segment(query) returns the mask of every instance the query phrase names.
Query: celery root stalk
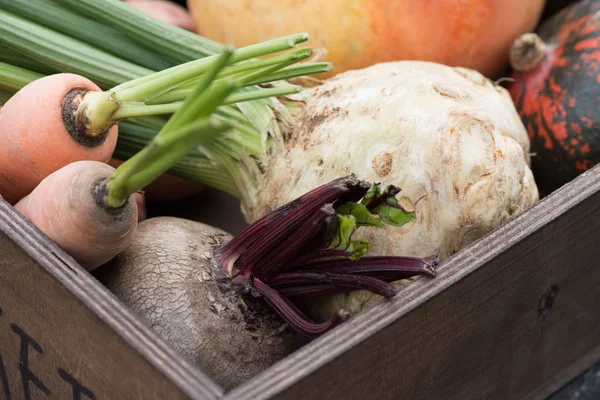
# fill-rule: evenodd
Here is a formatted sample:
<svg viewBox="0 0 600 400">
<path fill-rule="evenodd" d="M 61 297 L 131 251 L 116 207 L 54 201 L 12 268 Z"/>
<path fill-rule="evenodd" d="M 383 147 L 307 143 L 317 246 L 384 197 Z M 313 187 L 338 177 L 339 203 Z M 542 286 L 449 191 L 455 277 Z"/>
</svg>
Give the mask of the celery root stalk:
<svg viewBox="0 0 600 400">
<path fill-rule="evenodd" d="M 507 92 L 475 71 L 426 62 L 404 61 L 381 64 L 362 70 L 346 72 L 313 88 L 304 90 L 287 109 L 295 115 L 289 135 L 281 137 L 279 150 L 265 155 L 262 170 L 246 186 L 250 193 L 244 197 L 243 209 L 249 221 L 255 221 L 273 209 L 332 179 L 353 172 L 362 180 L 400 186 L 399 201 L 415 212 L 417 218 L 401 227 L 385 226 L 382 230 L 357 232 L 356 238 L 368 240 L 374 254 L 422 257 L 437 254 L 443 260 L 531 206 L 538 200 L 539 195 L 530 166 L 529 141 L 526 131 Z M 309 304 L 312 315 L 319 320 L 327 318 L 336 310 L 343 308 L 353 313 L 371 305 L 379 297 L 361 290 L 350 296 L 335 295 Z"/>
</svg>

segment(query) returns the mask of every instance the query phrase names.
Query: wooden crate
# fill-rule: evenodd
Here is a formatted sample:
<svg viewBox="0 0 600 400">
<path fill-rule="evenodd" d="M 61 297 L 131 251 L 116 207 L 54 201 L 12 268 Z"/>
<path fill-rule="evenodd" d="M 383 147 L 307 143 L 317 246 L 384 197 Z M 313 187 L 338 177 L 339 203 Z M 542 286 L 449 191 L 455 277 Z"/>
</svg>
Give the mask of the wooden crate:
<svg viewBox="0 0 600 400">
<path fill-rule="evenodd" d="M 600 165 L 543 200 L 524 213 L 463 250 L 441 265 L 436 279 L 418 279 L 403 288 L 395 298 L 362 313 L 284 359 L 250 381 L 226 393 L 201 372 L 180 357 L 88 273 L 28 223 L 8 204 L 0 201 L 0 393 L 7 399 L 71 398 L 76 399 L 332 399 L 542 399 L 600 359 L 600 319 L 597 308 L 600 303 Z"/>
</svg>

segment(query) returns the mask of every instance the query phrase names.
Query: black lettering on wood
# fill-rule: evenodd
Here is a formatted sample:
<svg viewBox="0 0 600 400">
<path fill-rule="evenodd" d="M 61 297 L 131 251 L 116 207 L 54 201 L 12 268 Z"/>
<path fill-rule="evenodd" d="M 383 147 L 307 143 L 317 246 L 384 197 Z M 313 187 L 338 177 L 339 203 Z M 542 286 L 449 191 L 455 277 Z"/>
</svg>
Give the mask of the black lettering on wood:
<svg viewBox="0 0 600 400">
<path fill-rule="evenodd" d="M 7 374 L 2 358 L 1 353 L 0 356 L 0 383 L 2 384 L 5 400 L 11 400 L 10 391 L 8 384 L 8 379 Z M 3 310 L 0 306 L 0 316 L 4 315 L 3 314 Z"/>
<path fill-rule="evenodd" d="M 11 400 L 11 397 L 9 385 L 8 378 L 1 354 L 0 357 L 0 383 L 2 384 L 5 400 Z"/>
<path fill-rule="evenodd" d="M 82 400 L 82 395 L 92 400 L 97 400 L 93 392 L 84 386 L 62 368 L 58 368 L 58 372 L 61 378 L 70 384 L 71 384 L 73 392 L 73 400 Z"/>
<path fill-rule="evenodd" d="M 29 364 L 28 355 L 30 346 L 36 351 L 41 354 L 44 353 L 37 342 L 15 324 L 11 324 L 12 331 L 20 336 L 20 352 L 19 367 L 24 393 L 25 400 L 31 400 L 30 388 L 29 383 L 33 383 L 37 388 L 45 394 L 49 395 L 50 391 L 41 381 L 29 368 Z"/>
</svg>

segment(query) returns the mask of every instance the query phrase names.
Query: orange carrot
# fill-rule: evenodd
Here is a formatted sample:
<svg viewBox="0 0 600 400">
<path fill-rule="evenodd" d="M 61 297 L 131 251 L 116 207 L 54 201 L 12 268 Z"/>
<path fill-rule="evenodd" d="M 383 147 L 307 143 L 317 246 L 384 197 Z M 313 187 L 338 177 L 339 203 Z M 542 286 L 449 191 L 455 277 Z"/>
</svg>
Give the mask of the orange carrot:
<svg viewBox="0 0 600 400">
<path fill-rule="evenodd" d="M 116 208 L 107 208 L 100 198 L 103 196 L 100 184 L 111 177 L 115 169 L 107 164 L 95 161 L 79 161 L 70 164 L 49 175 L 28 195 L 19 201 L 14 208 L 88 270 L 92 270 L 108 261 L 128 246 L 136 230 L 138 219 L 138 211 L 134 196 L 130 196 L 123 206 Z"/>
<path fill-rule="evenodd" d="M 83 160 L 109 161 L 113 152 L 117 141 L 118 129 L 116 125 L 101 133 L 89 133 L 85 127 L 85 121 L 76 121 L 75 114 L 83 94 L 87 92 L 101 92 L 100 88 L 90 80 L 78 75 L 65 73 L 44 77 L 34 81 L 25 86 L 6 102 L 0 110 L 0 193 L 11 205 L 29 193 L 46 177 L 53 172 L 72 162 Z"/>
<path fill-rule="evenodd" d="M 116 169 L 104 162 L 86 160 L 73 162 L 51 173 L 38 184 L 32 192 L 16 203 L 15 209 L 88 270 L 93 270 L 109 261 L 129 245 L 137 228 L 138 209 L 134 195 L 171 168 L 177 161 L 208 141 L 231 130 L 232 125 L 218 116 L 211 115 L 240 86 L 233 78 L 223 80 L 217 79 L 218 74 L 226 67 L 234 54 L 234 49 L 227 49 L 214 60 L 191 94 L 146 147 L 130 158 Z"/>
</svg>

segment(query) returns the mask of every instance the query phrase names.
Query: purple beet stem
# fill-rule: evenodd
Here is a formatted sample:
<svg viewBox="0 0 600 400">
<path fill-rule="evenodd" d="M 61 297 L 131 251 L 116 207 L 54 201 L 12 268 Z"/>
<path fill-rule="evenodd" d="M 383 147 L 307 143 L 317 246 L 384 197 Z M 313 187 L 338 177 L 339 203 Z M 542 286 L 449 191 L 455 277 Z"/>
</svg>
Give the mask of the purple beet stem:
<svg viewBox="0 0 600 400">
<path fill-rule="evenodd" d="M 335 210 L 331 204 L 326 204 L 316 212 L 308 219 L 294 232 L 286 238 L 275 248 L 264 256 L 252 271 L 255 275 L 264 276 L 270 273 L 277 267 L 285 264 L 292 259 L 310 243 L 314 237 L 318 235 L 326 226 L 331 220 L 335 214 Z"/>
<path fill-rule="evenodd" d="M 434 268 L 438 262 L 437 257 L 418 258 L 404 257 L 363 257 L 355 261 L 348 259 L 351 255 L 347 251 L 327 248 L 331 239 L 328 233 L 335 214 L 335 204 L 341 201 L 357 201 L 365 195 L 371 185 L 350 175 L 321 186 L 268 214 L 239 233 L 229 243 L 214 251 L 215 258 L 225 274 L 240 282 L 253 286 L 264 299 L 291 327 L 307 337 L 317 337 L 341 323 L 347 316 L 347 312 L 339 311 L 327 322 L 316 323 L 303 314 L 287 297 L 310 296 L 360 290 L 368 290 L 387 298 L 393 297 L 397 291 L 389 282 L 418 275 L 436 276 Z M 392 187 L 392 195 L 400 190 Z"/>
<path fill-rule="evenodd" d="M 331 329 L 340 323 L 346 318 L 347 314 L 341 310 L 335 313 L 329 321 L 322 323 L 315 323 L 308 318 L 284 296 L 276 290 L 267 285 L 258 278 L 254 278 L 253 282 L 254 286 L 267 302 L 284 320 L 298 331 L 304 335 L 311 338 L 317 337 Z"/>
<path fill-rule="evenodd" d="M 215 259 L 223 266 L 227 275 L 231 276 L 233 272 L 233 263 L 241 271 L 250 269 L 269 251 L 278 246 L 285 237 L 295 230 L 311 215 L 327 204 L 334 202 L 344 195 L 352 193 L 356 196 L 365 194 L 369 187 L 368 183 L 357 179 L 354 175 L 350 175 L 321 186 L 290 202 L 263 217 L 243 230 L 229 242 L 221 248 L 214 251 Z"/>
<path fill-rule="evenodd" d="M 291 286 L 311 284 L 328 283 L 335 285 L 343 286 L 355 289 L 369 290 L 386 298 L 393 297 L 397 291 L 392 285 L 379 279 L 367 276 L 343 274 L 337 274 L 317 272 L 293 272 L 291 273 L 284 273 L 277 275 L 268 282 L 272 286 Z"/>
<path fill-rule="evenodd" d="M 354 274 L 359 273 L 386 272 L 404 274 L 422 274 L 431 276 L 435 276 L 435 272 L 434 267 L 438 264 L 439 260 L 437 256 L 422 258 L 405 257 L 383 256 L 384 257 L 377 256 L 373 257 L 365 256 L 355 261 L 347 259 L 337 259 L 310 263 L 299 266 L 295 269 L 308 270 L 315 270 L 324 272 Z"/>
</svg>

